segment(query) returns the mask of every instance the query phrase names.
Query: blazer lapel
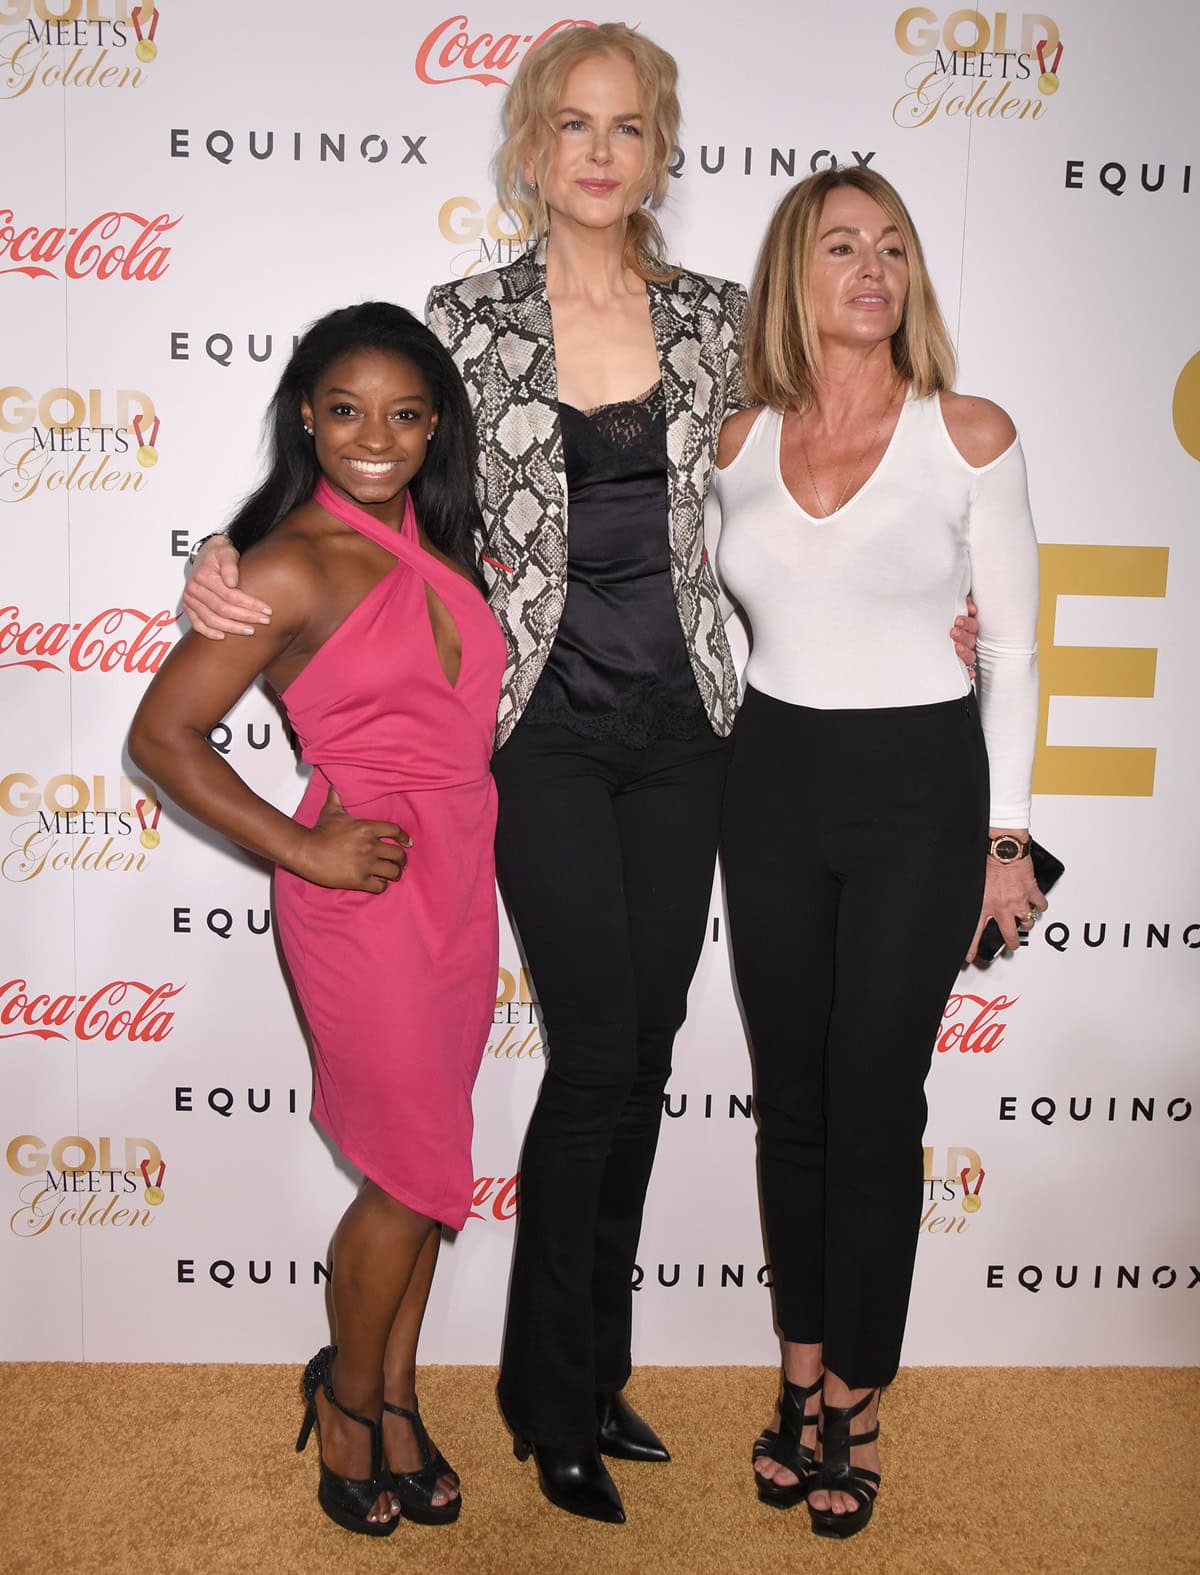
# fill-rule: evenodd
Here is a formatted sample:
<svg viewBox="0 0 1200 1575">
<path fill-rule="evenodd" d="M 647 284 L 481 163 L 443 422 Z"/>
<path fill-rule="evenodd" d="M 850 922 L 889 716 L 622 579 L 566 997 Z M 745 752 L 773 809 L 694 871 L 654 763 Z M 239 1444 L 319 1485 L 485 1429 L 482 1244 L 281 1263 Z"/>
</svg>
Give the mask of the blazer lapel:
<svg viewBox="0 0 1200 1575">
<path fill-rule="evenodd" d="M 551 314 L 545 286 L 545 239 L 534 250 L 504 272 L 504 297 L 496 303 L 498 361 L 514 390 L 518 404 L 528 404 L 531 395 L 556 415 L 558 395 Z M 544 442 L 549 436 L 544 412 L 537 420 L 537 439 Z"/>
<path fill-rule="evenodd" d="M 650 309 L 663 386 L 667 443 L 669 504 L 673 555 L 678 559 L 685 545 L 680 536 L 690 534 L 693 509 L 686 507 L 692 491 L 688 478 L 692 465 L 693 419 L 697 400 L 708 397 L 701 376 L 701 341 L 693 319 L 690 281 L 684 278 L 667 284 L 649 283 Z"/>
</svg>

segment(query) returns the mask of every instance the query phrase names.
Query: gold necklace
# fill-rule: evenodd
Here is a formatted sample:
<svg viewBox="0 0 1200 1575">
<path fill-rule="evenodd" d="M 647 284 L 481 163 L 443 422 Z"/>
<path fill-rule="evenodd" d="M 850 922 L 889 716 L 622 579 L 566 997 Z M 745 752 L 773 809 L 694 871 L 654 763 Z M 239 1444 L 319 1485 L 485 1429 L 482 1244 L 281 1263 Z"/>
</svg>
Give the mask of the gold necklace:
<svg viewBox="0 0 1200 1575">
<path fill-rule="evenodd" d="M 857 477 L 868 455 L 874 447 L 884 420 L 895 400 L 894 391 L 889 397 L 880 414 L 870 438 L 855 464 L 848 474 L 833 510 L 827 510 L 815 480 L 803 431 L 803 416 L 801 420 L 800 442 L 812 491 L 823 513 L 818 517 L 827 518 L 840 509 L 853 482 Z"/>
</svg>

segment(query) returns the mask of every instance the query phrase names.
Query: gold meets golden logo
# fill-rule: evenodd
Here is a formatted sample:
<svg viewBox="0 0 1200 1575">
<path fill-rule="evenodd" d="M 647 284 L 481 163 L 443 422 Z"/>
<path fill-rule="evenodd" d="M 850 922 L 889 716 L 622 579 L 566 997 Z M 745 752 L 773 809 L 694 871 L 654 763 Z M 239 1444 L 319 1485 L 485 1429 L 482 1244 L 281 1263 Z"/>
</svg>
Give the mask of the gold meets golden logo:
<svg viewBox="0 0 1200 1575">
<path fill-rule="evenodd" d="M 980 1191 L 986 1174 L 982 1167 L 978 1168 L 973 1191 L 971 1187 L 971 1173 L 969 1167 L 964 1167 L 960 1174 L 960 1180 L 962 1188 L 962 1207 L 964 1212 L 971 1213 L 977 1212 L 981 1207 Z"/>
<path fill-rule="evenodd" d="M 979 1154 L 972 1147 L 948 1146 L 938 1174 L 934 1148 L 928 1146 L 923 1149 L 924 1161 L 923 1177 L 926 1206 L 919 1228 L 922 1235 L 956 1237 L 967 1233 L 982 1205 L 981 1188 L 986 1174 Z M 953 1207 L 957 1199 L 961 1212 Z"/>
<path fill-rule="evenodd" d="M 537 1002 L 528 970 L 523 967 L 513 971 L 500 966 L 498 974 L 498 986 L 493 1019 L 493 1031 L 489 1036 L 484 1055 L 498 1061 L 539 1061 L 544 1059 L 545 1048 L 537 1015 Z"/>
<path fill-rule="evenodd" d="M 1181 371 L 1175 386 L 1172 407 L 1173 426 L 1179 443 L 1193 459 L 1200 461 L 1200 352 L 1190 358 Z"/>
<path fill-rule="evenodd" d="M 38 88 L 137 89 L 144 79 L 143 67 L 156 59 L 159 15 L 155 0 L 0 0 L 0 99 L 17 99 Z"/>
<path fill-rule="evenodd" d="M 121 776 L 115 780 L 100 774 L 89 778 L 73 773 L 56 774 L 42 783 L 31 773 L 15 770 L 0 777 L 0 817 L 11 816 L 16 823 L 9 838 L 9 850 L 0 854 L 0 877 L 14 883 L 26 883 L 45 872 L 134 873 L 142 871 L 161 840 L 157 827 L 161 808 L 156 788 L 148 780 Z M 137 829 L 143 852 L 134 851 L 126 841 Z"/>
<path fill-rule="evenodd" d="M 905 91 L 892 103 L 892 119 L 907 130 L 930 124 L 939 118 L 956 118 L 1019 121 L 1040 119 L 1047 109 L 1046 99 L 1058 91 L 1063 46 L 1056 20 L 1041 13 L 990 12 L 978 7 L 960 8 L 942 14 L 926 6 L 910 6 L 899 14 L 893 30 L 898 49 L 916 62 L 904 71 Z"/>
<path fill-rule="evenodd" d="M 520 256 L 529 248 L 532 238 L 532 210 L 522 203 L 516 203 L 512 210 L 495 201 L 485 206 L 468 195 L 449 197 L 439 208 L 438 227 L 443 239 L 459 246 L 450 264 L 452 272 L 459 277 L 466 277 L 480 270 L 505 264 Z"/>
<path fill-rule="evenodd" d="M 1051 745 L 1047 740 L 1050 705 L 1054 696 L 1154 697 L 1157 649 L 1057 645 L 1054 639 L 1058 602 L 1061 596 L 1164 597 L 1167 589 L 1168 548 L 1053 544 L 1040 546 L 1041 604 L 1037 634 L 1041 680 L 1038 740 L 1032 783 L 1034 794 L 1116 796 L 1153 796 L 1156 755 L 1155 748 Z"/>
<path fill-rule="evenodd" d="M 56 387 L 37 393 L 19 385 L 0 386 L 0 502 L 23 502 L 41 492 L 141 492 L 149 481 L 144 472 L 157 463 L 159 456 L 155 445 L 161 423 L 151 397 L 142 390 Z"/>
<path fill-rule="evenodd" d="M 45 1235 L 54 1226 L 146 1228 L 153 1218 L 149 1210 L 134 1202 L 142 1178 L 145 1202 L 155 1208 L 166 1198 L 160 1185 L 166 1168 L 157 1144 L 147 1138 L 133 1137 L 120 1140 L 105 1136 L 94 1140 L 81 1134 L 66 1135 L 49 1144 L 36 1134 L 19 1134 L 8 1143 L 5 1158 L 8 1169 L 21 1179 L 18 1194 L 20 1205 L 10 1217 L 9 1230 L 20 1238 Z M 155 1182 L 148 1179 L 152 1165 L 158 1167 Z"/>
<path fill-rule="evenodd" d="M 137 40 L 135 51 L 136 58 L 143 63 L 149 63 L 157 57 L 157 46 L 155 39 L 159 22 L 159 11 L 152 0 L 135 7 L 130 18 L 133 24 Z"/>
</svg>

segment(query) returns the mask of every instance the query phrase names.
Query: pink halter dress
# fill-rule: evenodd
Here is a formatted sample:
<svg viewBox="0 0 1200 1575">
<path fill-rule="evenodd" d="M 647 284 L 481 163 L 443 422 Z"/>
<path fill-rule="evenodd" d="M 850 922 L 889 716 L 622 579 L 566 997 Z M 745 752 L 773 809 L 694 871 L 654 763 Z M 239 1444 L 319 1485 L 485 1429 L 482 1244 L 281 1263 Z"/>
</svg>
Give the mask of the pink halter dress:
<svg viewBox="0 0 1200 1575">
<path fill-rule="evenodd" d="M 313 775 L 294 818 L 301 826 L 315 825 L 332 785 L 351 816 L 395 822 L 412 837 L 406 869 L 382 894 L 322 888 L 278 867 L 275 876 L 275 910 L 280 941 L 310 1030 L 314 1063 L 313 1116 L 346 1158 L 393 1198 L 456 1229 L 465 1224 L 473 1194 L 471 1095 L 495 1007 L 498 946 L 493 847 L 497 803 L 489 762 L 507 646 L 481 592 L 420 546 L 411 496 L 398 534 L 320 480 L 314 498 L 328 513 L 393 554 L 397 563 L 354 608 L 281 696 Z M 450 684 L 437 654 L 426 598 L 427 583 L 449 612 L 462 640 L 458 682 Z"/>
</svg>

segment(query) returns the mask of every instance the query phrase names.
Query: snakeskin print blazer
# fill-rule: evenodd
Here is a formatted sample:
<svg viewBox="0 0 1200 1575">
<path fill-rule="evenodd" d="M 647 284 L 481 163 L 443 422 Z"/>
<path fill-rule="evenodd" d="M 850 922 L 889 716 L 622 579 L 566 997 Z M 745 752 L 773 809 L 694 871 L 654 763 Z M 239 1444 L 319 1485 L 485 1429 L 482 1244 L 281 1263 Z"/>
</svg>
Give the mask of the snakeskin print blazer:
<svg viewBox="0 0 1200 1575">
<path fill-rule="evenodd" d="M 450 352 L 465 382 L 477 418 L 479 443 L 478 491 L 485 524 L 484 563 L 491 605 L 508 639 L 509 657 L 498 710 L 497 747 L 504 743 L 519 719 L 547 660 L 565 604 L 568 524 L 565 474 L 550 307 L 545 289 L 545 244 L 506 266 L 435 287 L 427 298 L 428 325 Z M 675 599 L 698 690 L 715 733 L 728 735 L 737 706 L 737 684 L 714 581 L 703 544 L 703 507 L 724 415 L 746 403 L 737 367 L 746 296 L 739 285 L 685 271 L 669 283 L 647 285 L 666 408 L 671 562 Z"/>
</svg>

